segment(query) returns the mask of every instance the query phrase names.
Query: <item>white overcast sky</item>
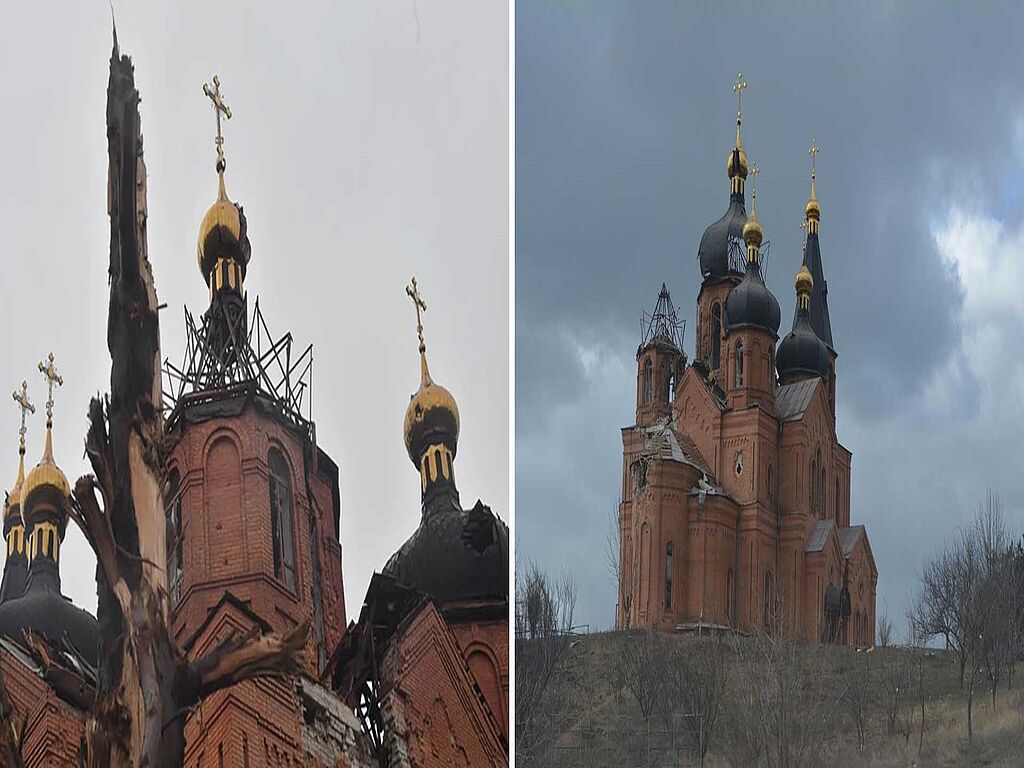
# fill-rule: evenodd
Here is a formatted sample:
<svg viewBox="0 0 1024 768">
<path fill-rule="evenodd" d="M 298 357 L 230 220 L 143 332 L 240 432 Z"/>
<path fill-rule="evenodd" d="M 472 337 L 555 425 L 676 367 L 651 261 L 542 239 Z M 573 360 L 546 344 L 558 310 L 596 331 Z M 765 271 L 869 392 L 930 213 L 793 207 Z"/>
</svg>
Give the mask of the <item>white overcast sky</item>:
<svg viewBox="0 0 1024 768">
<path fill-rule="evenodd" d="M 258 295 L 272 333 L 293 332 L 298 348 L 314 343 L 314 415 L 319 443 L 341 467 L 341 535 L 348 616 L 356 617 L 370 576 L 411 533 L 419 522 L 419 481 L 402 445 L 403 412 L 419 381 L 414 315 L 403 288 L 415 272 L 427 301 L 425 329 L 431 371 L 458 399 L 462 422 L 456 474 L 465 507 L 480 498 L 508 521 L 509 382 L 508 325 L 508 10 L 502 3 L 408 2 L 369 3 L 115 3 L 119 43 L 135 63 L 149 178 L 149 250 L 160 300 L 169 304 L 161 316 L 163 354 L 179 361 L 183 350 L 183 304 L 198 315 L 206 306 L 206 289 L 195 262 L 197 227 L 216 192 L 213 113 L 201 87 L 216 72 L 234 116 L 225 126 L 228 194 L 245 207 L 253 252 L 246 284 L 251 301 Z M 52 350 L 66 382 L 55 398 L 56 458 L 71 481 L 88 469 L 82 453 L 88 397 L 109 388 L 109 359 L 105 340 L 108 244 L 106 205 L 105 93 L 111 44 L 111 11 L 107 1 L 25 3 L 5 9 L 0 34 L 0 216 L 6 338 L 0 368 L 5 406 L 0 409 L 0 481 L 8 489 L 16 475 L 18 411 L 8 394 L 26 377 L 38 409 L 29 426 L 27 465 L 37 462 L 43 439 L 45 389 L 35 364 Z M 70 524 L 62 555 L 63 591 L 79 605 L 95 611 L 94 560 L 78 531 Z"/>
</svg>

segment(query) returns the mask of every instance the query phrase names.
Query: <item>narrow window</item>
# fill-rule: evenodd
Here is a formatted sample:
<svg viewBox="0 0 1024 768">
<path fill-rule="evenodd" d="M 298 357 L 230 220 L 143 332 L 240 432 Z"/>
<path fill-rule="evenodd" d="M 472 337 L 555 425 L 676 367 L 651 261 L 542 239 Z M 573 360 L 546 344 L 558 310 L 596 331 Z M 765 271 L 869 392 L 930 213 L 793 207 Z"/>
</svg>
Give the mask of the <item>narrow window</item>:
<svg viewBox="0 0 1024 768">
<path fill-rule="evenodd" d="M 652 401 L 653 395 L 653 368 L 651 360 L 648 358 L 644 364 L 644 385 L 643 400 L 644 404 L 648 404 Z"/>
<path fill-rule="evenodd" d="M 811 463 L 809 481 L 809 505 L 812 512 L 816 512 L 815 498 L 816 500 L 815 488 L 817 480 L 817 468 L 815 459 L 812 459 Z"/>
<path fill-rule="evenodd" d="M 669 542 L 666 549 L 666 567 L 665 590 L 665 605 L 666 609 L 672 609 L 672 603 L 673 551 L 673 543 Z"/>
<path fill-rule="evenodd" d="M 168 570 L 169 594 L 172 605 L 180 599 L 183 577 L 182 548 L 182 504 L 180 482 L 180 473 L 175 468 L 171 473 L 165 498 L 166 528 L 166 541 Z"/>
<path fill-rule="evenodd" d="M 737 343 L 735 353 L 735 369 L 736 373 L 735 378 L 735 383 L 736 387 L 742 387 L 744 382 L 744 374 L 743 343 L 741 341 Z"/>
<path fill-rule="evenodd" d="M 732 626 L 734 622 L 734 586 L 733 573 L 731 569 L 727 569 L 726 580 L 726 614 L 729 625 Z"/>
<path fill-rule="evenodd" d="M 771 625 L 770 623 L 771 617 L 771 571 L 766 571 L 764 582 L 764 587 L 763 598 L 764 602 L 763 607 L 763 621 L 765 630 L 769 630 Z"/>
<path fill-rule="evenodd" d="M 840 485 L 838 477 L 835 481 L 835 499 L 834 516 L 837 523 L 840 521 L 840 509 L 841 505 L 840 498 Z"/>
<path fill-rule="evenodd" d="M 720 367 L 721 341 L 721 309 L 720 304 L 715 303 L 712 308 L 712 312 L 711 367 L 714 371 Z"/>
<path fill-rule="evenodd" d="M 271 517 L 275 576 L 283 581 L 290 590 L 295 590 L 294 552 L 292 510 L 292 493 L 289 469 L 282 453 L 277 448 L 271 448 L 268 459 Z"/>
</svg>

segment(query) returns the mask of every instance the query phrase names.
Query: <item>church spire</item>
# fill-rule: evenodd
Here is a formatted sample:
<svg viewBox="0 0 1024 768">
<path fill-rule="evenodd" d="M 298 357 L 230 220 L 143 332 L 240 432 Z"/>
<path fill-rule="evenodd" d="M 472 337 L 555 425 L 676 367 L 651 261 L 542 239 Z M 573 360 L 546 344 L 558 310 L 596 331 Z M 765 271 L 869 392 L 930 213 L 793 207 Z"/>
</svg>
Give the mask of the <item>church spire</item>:
<svg viewBox="0 0 1024 768">
<path fill-rule="evenodd" d="M 816 192 L 816 156 L 821 150 L 813 138 L 808 154 L 811 158 L 811 192 L 805 208 L 805 217 L 802 225 L 807 234 L 805 242 L 802 264 L 810 273 L 813 279 L 813 287 L 810 294 L 808 323 L 818 336 L 829 348 L 835 354 L 833 343 L 827 300 L 827 283 L 824 277 L 819 241 L 820 207 Z M 798 312 L 794 312 L 794 324 L 796 323 Z"/>
<path fill-rule="evenodd" d="M 421 294 L 415 276 L 406 288 L 406 293 L 412 301 L 416 312 L 420 359 L 421 381 L 419 389 L 412 397 L 406 411 L 403 430 L 405 446 L 410 459 L 419 470 L 421 477 L 421 489 L 424 515 L 428 512 L 429 503 L 447 489 L 457 499 L 453 464 L 456 453 L 459 429 L 459 413 L 455 399 L 447 389 L 432 380 L 427 364 L 421 312 L 426 312 L 426 303 Z"/>
<path fill-rule="evenodd" d="M 748 171 L 748 161 L 741 137 L 742 111 L 742 92 L 747 88 L 747 84 L 743 79 L 742 74 L 738 74 L 737 80 L 732 89 L 737 95 L 736 135 L 735 144 L 729 155 L 727 162 L 727 171 L 730 181 L 730 192 L 733 197 L 742 200 L 743 196 L 745 179 Z"/>
<path fill-rule="evenodd" d="M 216 124 L 216 169 L 218 176 L 218 197 L 203 218 L 200 228 L 198 242 L 198 264 L 210 291 L 211 303 L 214 297 L 223 293 L 244 297 L 243 284 L 250 255 L 250 247 L 246 232 L 246 221 L 240 207 L 229 199 L 226 192 L 225 179 L 226 160 L 223 149 L 224 141 L 221 118 L 230 119 L 233 113 L 221 94 L 219 76 L 214 75 L 212 85 L 204 83 L 203 92 L 209 98 L 214 109 Z"/>
<path fill-rule="evenodd" d="M 17 474 L 15 484 L 7 496 L 3 510 L 3 532 L 6 545 L 6 556 L 0 593 L 0 603 L 20 597 L 24 591 L 27 577 L 28 565 L 27 549 L 21 499 L 25 479 L 24 462 L 25 451 L 26 415 L 35 412 L 35 407 L 29 400 L 27 390 L 27 382 L 23 382 L 20 390 L 13 391 L 13 398 L 21 412 L 21 425 L 19 431 L 19 456 Z"/>
</svg>

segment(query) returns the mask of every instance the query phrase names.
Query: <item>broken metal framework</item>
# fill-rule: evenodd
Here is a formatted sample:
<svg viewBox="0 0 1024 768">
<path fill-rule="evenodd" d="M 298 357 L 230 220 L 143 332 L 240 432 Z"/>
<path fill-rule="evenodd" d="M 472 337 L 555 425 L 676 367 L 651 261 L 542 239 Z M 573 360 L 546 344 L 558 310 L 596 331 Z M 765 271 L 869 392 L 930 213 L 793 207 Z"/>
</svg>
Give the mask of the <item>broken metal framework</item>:
<svg viewBox="0 0 1024 768">
<path fill-rule="evenodd" d="M 663 339 L 672 343 L 677 349 L 682 350 L 685 330 L 685 320 L 680 320 L 665 284 L 663 283 L 654 312 L 650 313 L 644 312 L 641 319 L 642 338 L 641 347 L 656 339 Z"/>
<path fill-rule="evenodd" d="M 746 246 L 743 240 L 737 237 L 731 237 L 729 241 L 728 249 L 729 267 L 731 271 L 742 273 L 746 271 Z M 759 249 L 760 255 L 760 268 L 763 280 L 767 283 L 767 269 L 771 243 L 769 240 L 765 240 L 761 245 Z"/>
<path fill-rule="evenodd" d="M 257 299 L 249 323 L 247 298 L 236 303 L 215 299 L 198 324 L 189 310 L 185 307 L 186 347 L 182 366 L 178 367 L 166 359 L 164 363 L 164 401 L 168 414 L 168 422 L 173 421 L 183 404 L 214 399 L 214 394 L 229 390 L 252 389 L 266 396 L 296 425 L 307 430 L 312 429 L 312 378 L 313 354 L 311 343 L 298 355 L 294 354 L 292 334 L 288 332 L 276 339 L 270 333 Z"/>
</svg>

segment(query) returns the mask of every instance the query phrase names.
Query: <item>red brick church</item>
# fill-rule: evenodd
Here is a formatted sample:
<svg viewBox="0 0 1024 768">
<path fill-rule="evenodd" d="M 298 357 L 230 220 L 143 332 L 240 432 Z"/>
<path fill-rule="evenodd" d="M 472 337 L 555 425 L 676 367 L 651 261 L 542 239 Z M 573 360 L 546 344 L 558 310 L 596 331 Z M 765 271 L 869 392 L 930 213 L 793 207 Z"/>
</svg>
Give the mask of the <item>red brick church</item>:
<svg viewBox="0 0 1024 768">
<path fill-rule="evenodd" d="M 177 645 L 191 658 L 232 635 L 255 629 L 284 633 L 308 620 L 311 628 L 296 674 L 246 681 L 209 696 L 187 715 L 185 765 L 189 768 L 354 768 L 360 766 L 499 766 L 508 764 L 508 528 L 483 502 L 462 509 L 454 471 L 460 421 L 455 398 L 429 375 L 422 326 L 419 322 L 420 385 L 406 408 L 403 443 L 418 473 L 422 499 L 421 525 L 375 576 L 351 623 L 343 584 L 339 468 L 321 444 L 309 408 L 312 349 L 292 351 L 291 334 L 272 339 L 257 303 L 251 308 L 244 284 L 252 253 L 243 208 L 228 197 L 220 119 L 230 116 L 216 77 L 205 89 L 217 114 L 217 196 L 199 226 L 197 262 L 210 302 L 198 320 L 187 312 L 184 362 L 164 369 L 167 444 L 166 531 L 171 630 Z M 4 504 L 3 530 L 7 553 L 0 596 L 0 727 L 14 722 L 26 766 L 75 766 L 86 715 L 96 688 L 97 620 L 61 596 L 59 554 L 69 518 L 70 484 L 54 458 L 51 441 L 53 388 L 62 382 L 51 359 L 40 366 L 49 387 L 45 446 L 38 466 L 24 474 L 25 416 L 34 410 L 23 390 L 14 394 L 23 416 L 17 479 Z M 130 58 L 119 54 L 115 40 L 110 77 L 134 79 Z M 409 290 L 418 314 L 427 308 L 414 281 Z M 139 211 L 146 212 L 144 177 L 137 187 Z M 387 510 L 353 510 L 350 514 L 387 514 Z M 3 696 L 9 697 L 12 712 L 3 713 Z M 0 767 L 10 763 L 0 749 Z"/>
<path fill-rule="evenodd" d="M 636 423 L 622 430 L 623 452 L 620 522 L 620 574 L 616 627 L 653 627 L 667 631 L 712 628 L 750 632 L 778 628 L 787 637 L 868 647 L 874 639 L 877 571 L 864 525 L 851 525 L 850 476 L 852 455 L 839 441 L 836 427 L 837 353 L 830 322 L 819 235 L 820 209 L 812 166 L 811 193 L 805 207 L 803 262 L 795 278 L 797 304 L 791 330 L 779 341 L 780 306 L 761 275 L 763 228 L 757 217 L 755 196 L 749 217 L 745 207 L 745 182 L 751 170 L 741 139 L 739 110 L 735 145 L 726 162 L 731 195 L 726 213 L 706 229 L 697 252 L 700 267 L 695 354 L 691 363 L 682 349 L 682 325 L 664 284 L 637 351 Z"/>
</svg>

